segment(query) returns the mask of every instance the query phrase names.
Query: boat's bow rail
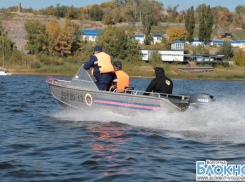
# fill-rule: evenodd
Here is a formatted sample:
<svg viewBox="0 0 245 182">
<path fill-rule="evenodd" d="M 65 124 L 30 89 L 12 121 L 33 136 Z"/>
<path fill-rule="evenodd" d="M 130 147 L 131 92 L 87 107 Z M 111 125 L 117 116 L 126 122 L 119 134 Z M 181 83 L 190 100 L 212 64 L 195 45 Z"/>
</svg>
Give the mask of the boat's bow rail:
<svg viewBox="0 0 245 182">
<path fill-rule="evenodd" d="M 134 90 L 133 88 L 129 87 L 130 88 L 120 89 L 115 89 L 112 91 L 111 89 L 109 90 L 113 92 L 117 92 L 119 91 L 121 93 L 128 93 L 136 95 L 140 95 L 147 94 L 147 96 L 155 97 L 160 98 L 174 99 L 181 100 L 188 100 L 190 97 L 191 96 L 177 95 L 162 93 L 149 92 Z"/>
<path fill-rule="evenodd" d="M 70 83 L 70 81 L 62 80 L 57 79 L 50 76 L 48 78 L 47 76 L 46 82 L 50 84 L 64 86 L 68 86 Z"/>
</svg>

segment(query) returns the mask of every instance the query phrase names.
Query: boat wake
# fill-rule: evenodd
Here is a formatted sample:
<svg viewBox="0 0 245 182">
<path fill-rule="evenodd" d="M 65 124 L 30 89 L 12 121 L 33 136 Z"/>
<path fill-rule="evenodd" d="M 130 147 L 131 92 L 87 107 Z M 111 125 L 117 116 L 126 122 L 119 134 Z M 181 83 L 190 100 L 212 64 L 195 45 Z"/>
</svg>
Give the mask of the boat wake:
<svg viewBox="0 0 245 182">
<path fill-rule="evenodd" d="M 137 112 L 132 115 L 124 115 L 101 109 L 93 112 L 84 110 L 82 111 L 66 110 L 60 111 L 52 116 L 60 120 L 72 121 L 77 124 L 85 122 L 110 122 L 114 121 L 120 123 L 129 125 L 133 127 L 147 128 L 150 131 L 160 131 L 169 137 L 183 138 L 188 139 L 228 141 L 235 142 L 241 142 L 245 141 L 245 114 L 242 109 L 245 103 L 241 100 L 220 100 L 212 103 L 200 109 L 191 108 L 184 112 L 171 113 L 165 112 Z"/>
</svg>

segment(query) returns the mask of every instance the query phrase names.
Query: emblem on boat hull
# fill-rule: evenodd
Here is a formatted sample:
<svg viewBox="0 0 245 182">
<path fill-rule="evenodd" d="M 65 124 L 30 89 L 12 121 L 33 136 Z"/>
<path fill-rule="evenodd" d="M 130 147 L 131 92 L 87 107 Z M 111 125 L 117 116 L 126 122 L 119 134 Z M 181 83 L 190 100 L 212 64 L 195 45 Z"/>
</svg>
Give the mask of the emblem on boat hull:
<svg viewBox="0 0 245 182">
<path fill-rule="evenodd" d="M 91 94 L 87 93 L 84 98 L 86 99 L 84 99 L 86 103 L 88 106 L 92 106 L 93 102 L 93 98 L 92 98 Z"/>
</svg>

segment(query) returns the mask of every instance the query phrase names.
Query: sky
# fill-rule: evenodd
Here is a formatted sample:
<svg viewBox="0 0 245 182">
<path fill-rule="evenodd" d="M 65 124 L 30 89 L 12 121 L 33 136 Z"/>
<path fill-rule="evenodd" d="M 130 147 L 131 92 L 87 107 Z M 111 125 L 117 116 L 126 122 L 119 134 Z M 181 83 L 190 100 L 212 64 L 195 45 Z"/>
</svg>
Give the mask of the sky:
<svg viewBox="0 0 245 182">
<path fill-rule="evenodd" d="M 28 8 L 32 7 L 34 9 L 40 9 L 45 8 L 52 5 L 55 6 L 59 3 L 61 5 L 69 6 L 73 5 L 75 7 L 84 7 L 88 5 L 99 4 L 103 3 L 104 2 L 111 1 L 109 0 L 0 0 L 0 9 L 3 8 L 7 8 L 13 6 L 17 6 L 20 2 L 23 8 Z M 202 4 L 210 5 L 211 7 L 220 6 L 228 8 L 230 11 L 234 12 L 236 6 L 239 5 L 243 5 L 245 4 L 245 0 L 158 0 L 158 1 L 163 3 L 165 8 L 169 7 L 167 6 L 172 6 L 172 7 L 178 4 L 179 4 L 179 6 L 178 11 L 185 10 L 192 6 L 195 8 L 199 5 Z"/>
</svg>

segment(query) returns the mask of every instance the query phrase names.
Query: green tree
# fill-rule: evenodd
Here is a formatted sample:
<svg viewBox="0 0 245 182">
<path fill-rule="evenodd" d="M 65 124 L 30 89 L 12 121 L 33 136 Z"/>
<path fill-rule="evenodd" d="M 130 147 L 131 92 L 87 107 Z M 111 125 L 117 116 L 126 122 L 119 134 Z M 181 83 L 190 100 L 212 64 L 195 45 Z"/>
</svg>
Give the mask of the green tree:
<svg viewBox="0 0 245 182">
<path fill-rule="evenodd" d="M 24 53 L 21 52 L 16 49 L 13 49 L 11 56 L 9 58 L 8 62 L 10 62 L 10 64 L 13 64 L 21 66 L 23 65 L 27 65 L 27 62 L 24 58 L 23 60 Z"/>
<path fill-rule="evenodd" d="M 236 25 L 241 26 L 244 30 L 245 25 L 244 27 L 245 23 L 244 19 L 245 11 L 245 6 L 243 5 L 238 5 L 235 9 L 234 21 Z"/>
<path fill-rule="evenodd" d="M 57 10 L 54 6 L 50 6 L 45 9 L 41 10 L 42 12 L 42 14 L 49 15 L 56 15 L 57 14 Z"/>
<path fill-rule="evenodd" d="M 237 7 L 236 5 L 235 12 L 237 14 L 245 14 L 245 6 L 243 5 L 238 5 Z"/>
<path fill-rule="evenodd" d="M 168 21 L 173 22 L 174 22 L 178 14 L 177 10 L 179 6 L 180 5 L 175 5 L 174 7 L 170 6 L 169 5 L 166 11 L 168 12 Z"/>
<path fill-rule="evenodd" d="M 56 11 L 57 9 L 56 13 L 57 11 L 56 16 L 59 17 L 65 17 L 65 16 L 68 11 L 68 7 L 66 6 L 60 6 L 60 4 L 57 4 L 56 7 Z"/>
<path fill-rule="evenodd" d="M 107 25 L 111 25 L 114 24 L 113 19 L 110 14 L 104 14 L 102 20 L 103 24 Z"/>
<path fill-rule="evenodd" d="M 193 38 L 194 31 L 195 25 L 194 9 L 194 7 L 193 6 L 187 10 L 187 13 L 185 17 L 185 27 L 188 33 L 189 33 L 188 38 L 187 38 L 189 42 L 193 42 L 194 39 Z"/>
<path fill-rule="evenodd" d="M 72 47 L 72 51 L 71 49 L 73 55 L 75 55 L 73 54 L 81 49 L 82 41 L 81 42 L 83 33 L 80 27 L 77 23 L 73 22 L 71 22 L 70 25 L 74 30 L 74 38 L 75 42 L 74 40 Z"/>
<path fill-rule="evenodd" d="M 197 8 L 199 12 L 199 40 L 204 43 L 207 44 L 210 42 L 211 38 L 213 22 L 213 16 L 211 12 L 210 6 L 206 6 L 204 3 L 203 5 L 201 5 Z"/>
<path fill-rule="evenodd" d="M 80 48 L 81 30 L 80 32 L 79 27 L 77 24 L 73 23 L 69 20 L 67 20 L 64 27 L 62 27 L 56 42 L 55 50 L 63 57 L 66 57 L 74 54 Z"/>
<path fill-rule="evenodd" d="M 134 38 L 133 34 L 127 34 L 122 30 L 118 28 L 114 27 L 108 26 L 99 36 L 97 44 L 102 46 L 105 51 L 109 53 L 112 57 L 119 59 L 124 59 L 128 57 L 137 54 L 138 56 L 139 47 L 136 40 Z"/>
<path fill-rule="evenodd" d="M 139 48 L 138 42 L 135 38 L 135 34 L 133 29 L 130 29 L 127 34 L 127 48 L 125 52 L 126 54 L 126 60 L 132 62 L 136 63 L 141 60 L 140 55 L 139 57 L 139 52 L 140 46 Z"/>
<path fill-rule="evenodd" d="M 2 33 L 2 35 L 0 37 L 0 58 L 3 58 L 3 53 L 4 55 L 4 59 L 8 60 L 9 58 L 12 54 L 13 49 L 13 45 L 9 37 L 8 38 L 8 34 L 5 32 L 6 33 Z M 6 65 L 6 62 L 5 63 Z"/>
<path fill-rule="evenodd" d="M 205 26 L 206 24 L 206 29 L 205 33 L 206 31 L 205 38 L 205 44 L 207 44 L 211 41 L 211 37 L 213 24 L 213 15 L 212 15 L 210 6 L 207 6 L 206 9 L 206 19 Z"/>
<path fill-rule="evenodd" d="M 1 37 L 4 31 L 4 29 L 2 25 L 2 22 L 0 20 L 0 35 Z"/>
<path fill-rule="evenodd" d="M 171 43 L 168 42 L 167 38 L 163 37 L 162 36 L 162 41 L 161 42 L 163 45 L 165 50 L 171 50 Z"/>
<path fill-rule="evenodd" d="M 129 1 L 127 0 L 113 0 L 116 4 L 117 6 L 121 6 L 127 3 Z"/>
<path fill-rule="evenodd" d="M 152 5 L 152 9 L 154 17 L 154 25 L 158 25 L 158 22 L 165 22 L 166 20 L 166 15 L 162 13 L 164 11 L 164 7 L 163 3 L 156 1 L 151 1 Z"/>
<path fill-rule="evenodd" d="M 152 5 L 149 1 L 145 0 L 146 1 L 143 1 L 141 5 L 142 7 L 142 22 L 144 30 L 145 38 L 144 42 L 146 46 L 147 45 L 150 45 L 153 40 L 153 39 L 150 33 L 151 33 L 151 29 L 154 22 L 154 19 L 152 9 Z"/>
<path fill-rule="evenodd" d="M 201 5 L 200 7 L 199 5 L 199 32 L 198 37 L 199 35 L 199 41 L 203 42 L 205 38 L 206 33 L 205 22 L 205 11 L 206 7 L 205 5 Z"/>
<path fill-rule="evenodd" d="M 150 59 L 151 64 L 153 67 L 153 68 L 160 64 L 161 62 L 162 64 L 162 61 L 161 54 L 160 54 L 156 51 L 154 51 L 151 56 Z"/>
<path fill-rule="evenodd" d="M 45 45 L 45 25 L 44 25 L 38 20 L 28 20 L 25 24 L 25 28 L 27 32 L 27 34 L 25 38 L 27 39 L 26 50 L 28 50 L 30 54 L 35 54 L 39 53 L 43 51 L 43 45 Z"/>
<path fill-rule="evenodd" d="M 48 41 L 45 41 L 46 43 L 45 47 L 42 49 L 44 49 L 46 54 L 51 55 L 53 55 L 58 38 L 61 28 L 57 20 L 55 19 L 53 19 L 47 23 L 46 26 L 46 36 L 47 34 L 46 39 Z"/>
<path fill-rule="evenodd" d="M 79 18 L 79 14 L 77 9 L 76 9 L 72 6 L 71 6 L 68 11 L 65 15 L 66 18 L 69 19 L 78 19 Z"/>
<path fill-rule="evenodd" d="M 236 65 L 244 67 L 245 65 L 245 54 L 243 50 L 239 49 L 235 54 L 234 59 L 234 61 Z"/>
<path fill-rule="evenodd" d="M 122 22 L 123 18 L 123 14 L 121 12 L 119 8 L 114 8 L 116 9 L 113 9 L 111 13 L 111 17 L 113 17 L 113 21 L 114 23 L 118 23 Z"/>
<path fill-rule="evenodd" d="M 228 60 L 234 56 L 234 52 L 231 45 L 230 41 L 224 41 L 223 45 L 221 46 L 217 53 L 218 54 L 224 55 L 224 59 Z"/>
<path fill-rule="evenodd" d="M 91 19 L 97 21 L 101 21 L 103 17 L 103 12 L 101 8 L 97 5 L 93 5 L 90 11 L 90 15 Z"/>
<path fill-rule="evenodd" d="M 13 49 L 13 45 L 7 33 L 2 25 L 1 20 L 0 23 L 0 56 L 2 59 L 4 54 L 4 59 L 7 59 L 5 60 L 9 59 L 10 55 L 11 56 Z M 4 66 L 3 64 L 2 66 Z"/>
</svg>

